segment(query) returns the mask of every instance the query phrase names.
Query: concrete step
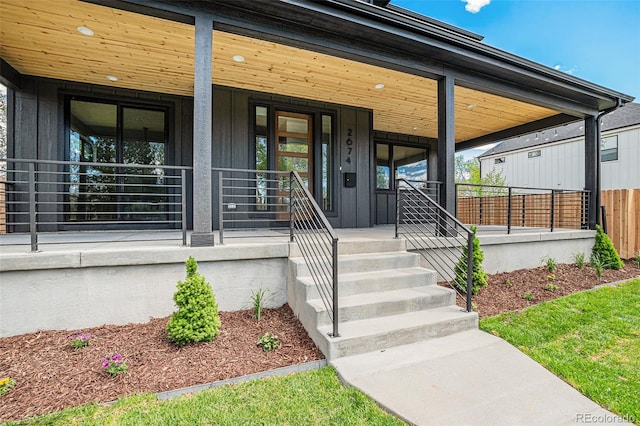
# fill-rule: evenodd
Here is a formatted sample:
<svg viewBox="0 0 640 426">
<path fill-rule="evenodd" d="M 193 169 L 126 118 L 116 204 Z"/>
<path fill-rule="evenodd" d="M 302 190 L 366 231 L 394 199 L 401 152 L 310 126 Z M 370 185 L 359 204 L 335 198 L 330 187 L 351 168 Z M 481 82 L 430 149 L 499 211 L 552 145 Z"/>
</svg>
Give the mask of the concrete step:
<svg viewBox="0 0 640 426">
<path fill-rule="evenodd" d="M 417 287 L 434 284 L 437 282 L 437 274 L 433 271 L 419 267 L 406 268 L 383 270 L 372 272 L 362 272 L 343 274 L 339 274 L 339 294 L 341 298 L 345 296 L 366 293 Z M 296 285 L 307 287 L 303 290 L 306 295 L 306 299 L 314 299 L 320 297 L 312 278 L 309 276 L 297 278 Z"/>
<path fill-rule="evenodd" d="M 339 276 L 346 274 L 358 272 L 368 272 L 402 268 L 415 267 L 420 265 L 420 255 L 414 253 L 404 252 L 386 252 L 382 253 L 366 253 L 346 255 L 340 255 L 338 261 L 338 268 Z M 288 259 L 293 268 L 293 273 L 298 277 L 310 276 L 309 268 L 304 259 L 300 257 Z"/>
<path fill-rule="evenodd" d="M 455 304 L 455 292 L 434 284 L 410 288 L 402 288 L 394 290 L 356 294 L 339 298 L 339 320 L 341 324 L 346 322 L 397 315 L 404 313 L 449 306 Z M 317 315 L 316 324 L 321 325 L 330 325 L 330 320 L 322 300 L 318 298 L 306 301 Z"/>
<path fill-rule="evenodd" d="M 331 324 L 318 327 L 318 335 L 324 336 L 325 342 L 320 343 L 321 348 L 329 360 L 364 353 L 384 350 L 398 346 L 427 340 L 477 328 L 478 324 L 478 317 L 476 312 L 469 313 L 464 312 L 455 305 L 382 317 L 340 323 L 339 330 L 341 337 L 332 338 L 327 336 L 332 330 Z"/>
<path fill-rule="evenodd" d="M 367 253 L 399 252 L 406 251 L 406 241 L 403 239 L 397 239 L 389 238 L 385 239 L 367 238 L 362 237 L 354 240 L 346 240 L 340 239 L 338 242 L 338 251 L 339 255 L 343 255 Z M 300 250 L 297 244 L 291 244 L 289 257 L 301 257 L 302 255 Z"/>
</svg>

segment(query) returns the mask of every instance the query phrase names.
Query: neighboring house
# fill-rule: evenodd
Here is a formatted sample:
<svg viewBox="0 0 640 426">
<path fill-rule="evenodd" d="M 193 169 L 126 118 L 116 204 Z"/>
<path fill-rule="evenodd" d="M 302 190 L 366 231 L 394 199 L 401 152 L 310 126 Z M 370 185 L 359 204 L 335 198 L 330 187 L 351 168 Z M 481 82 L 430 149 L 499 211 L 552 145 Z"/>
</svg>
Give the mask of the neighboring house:
<svg viewBox="0 0 640 426">
<path fill-rule="evenodd" d="M 576 122 L 501 141 L 498 145 L 480 155 L 481 172 L 483 176 L 492 171 L 501 172 L 510 186 L 570 189 L 580 189 L 584 187 L 585 166 L 584 135 L 584 122 Z M 640 188 L 640 103 L 628 103 L 601 118 L 601 190 Z"/>
<path fill-rule="evenodd" d="M 183 189 L 192 246 L 211 245 L 221 211 L 245 208 L 242 203 L 220 204 L 212 167 L 299 172 L 334 227 L 365 227 L 394 221 L 394 176 L 416 176 L 441 181 L 439 202 L 451 212 L 455 212 L 454 151 L 580 119 L 589 130 L 582 152 L 595 159 L 597 116 L 601 111 L 633 101 L 631 97 L 488 46 L 480 36 L 379 0 L 212 1 L 208 2 L 121 0 L 3 0 L 0 4 L 0 26 L 2 30 L 0 82 L 8 86 L 8 153 L 10 169 L 27 171 L 27 162 L 36 159 L 37 197 L 39 227 L 46 230 L 164 227 L 174 208 L 150 201 L 155 193 L 168 196 Z M 257 174 L 255 210 L 269 209 L 269 193 L 286 200 L 286 187 L 265 187 Z M 16 210 L 28 205 L 28 185 L 15 183 L 7 200 Z M 165 189 L 179 172 L 166 166 L 189 166 L 189 177 L 175 189 Z M 597 188 L 597 177 L 589 167 L 578 187 Z M 45 162 L 63 162 L 61 171 L 44 176 Z M 147 185 L 142 194 L 126 189 L 145 178 Z M 17 220 L 14 211 L 7 221 Z M 284 214 L 274 210 L 275 219 Z"/>
</svg>

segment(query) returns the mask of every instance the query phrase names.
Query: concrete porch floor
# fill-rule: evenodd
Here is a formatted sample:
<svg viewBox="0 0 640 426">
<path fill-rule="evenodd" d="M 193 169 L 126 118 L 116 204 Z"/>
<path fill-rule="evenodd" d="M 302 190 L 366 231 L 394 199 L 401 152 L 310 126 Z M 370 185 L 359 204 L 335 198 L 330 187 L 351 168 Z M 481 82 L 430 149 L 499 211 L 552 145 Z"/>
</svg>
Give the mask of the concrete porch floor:
<svg viewBox="0 0 640 426">
<path fill-rule="evenodd" d="M 145 247 L 182 247 L 182 235 L 180 230 L 167 230 L 165 231 L 118 231 L 44 232 L 38 234 L 39 252 L 62 251 L 88 251 L 118 249 L 141 249 Z M 535 228 L 513 227 L 510 236 L 506 232 L 506 226 L 478 226 L 477 234 L 482 243 L 487 242 L 507 241 L 516 238 L 517 240 L 542 238 L 557 239 L 590 231 L 584 231 L 569 229 L 557 229 L 552 232 L 543 228 Z M 280 244 L 289 242 L 288 229 L 284 228 L 280 230 L 259 229 L 238 231 L 230 230 L 224 232 L 224 245 L 255 244 Z M 349 228 L 335 229 L 341 241 L 357 241 L 393 239 L 395 230 L 394 225 L 381 225 L 368 228 Z M 0 254 L 30 253 L 30 235 L 21 233 L 0 235 Z M 220 240 L 218 231 L 214 231 L 216 246 Z M 187 241 L 190 241 L 191 230 L 187 235 Z"/>
</svg>

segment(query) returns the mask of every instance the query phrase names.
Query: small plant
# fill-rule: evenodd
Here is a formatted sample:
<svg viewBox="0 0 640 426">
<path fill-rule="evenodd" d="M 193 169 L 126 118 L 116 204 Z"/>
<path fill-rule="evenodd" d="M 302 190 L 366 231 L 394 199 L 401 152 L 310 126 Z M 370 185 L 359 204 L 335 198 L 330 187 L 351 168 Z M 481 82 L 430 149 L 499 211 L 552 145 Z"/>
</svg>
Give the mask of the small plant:
<svg viewBox="0 0 640 426">
<path fill-rule="evenodd" d="M 87 347 L 91 338 L 94 336 L 89 333 L 85 333 L 80 330 L 66 336 L 68 340 L 70 345 L 76 350 L 82 348 Z"/>
<path fill-rule="evenodd" d="M 603 269 L 605 268 L 605 264 L 600 256 L 596 254 L 592 254 L 590 261 L 591 266 L 596 270 L 596 273 L 599 279 L 602 277 Z"/>
<path fill-rule="evenodd" d="M 638 251 L 635 256 L 634 262 L 636 263 L 636 266 L 640 268 L 640 251 Z"/>
<path fill-rule="evenodd" d="M 578 252 L 573 255 L 574 262 L 579 269 L 583 269 L 585 267 L 586 263 L 585 253 L 583 252 Z"/>
<path fill-rule="evenodd" d="M 530 290 L 532 291 L 527 291 L 523 296 L 524 299 L 528 301 L 532 301 L 535 300 L 536 297 L 535 290 Z"/>
<path fill-rule="evenodd" d="M 546 265 L 548 271 L 550 272 L 554 272 L 557 268 L 557 262 L 551 257 L 547 256 L 542 259 L 543 261 Z"/>
<path fill-rule="evenodd" d="M 0 396 L 3 395 L 11 390 L 16 384 L 15 380 L 10 377 L 7 377 L 0 379 Z"/>
<path fill-rule="evenodd" d="M 557 285 L 552 282 L 548 282 L 545 287 L 545 290 L 552 292 L 553 292 L 557 291 L 559 287 Z"/>
<path fill-rule="evenodd" d="M 472 226 L 470 228 L 473 234 L 472 271 L 472 294 L 475 295 L 482 288 L 488 285 L 487 275 L 484 271 L 482 264 L 484 259 L 484 252 L 480 247 L 480 243 L 476 235 L 476 227 Z M 455 278 L 454 283 L 457 288 L 466 293 L 467 285 L 467 259 L 469 254 L 466 244 L 462 249 L 463 253 L 454 270 L 456 275 Z"/>
<path fill-rule="evenodd" d="M 123 355 L 117 353 L 115 354 L 106 356 L 106 357 L 101 359 L 101 365 L 104 371 L 110 375 L 115 377 L 121 373 L 126 372 L 127 368 Z"/>
<path fill-rule="evenodd" d="M 183 346 L 191 342 L 211 341 L 217 337 L 221 324 L 218 312 L 218 308 L 212 288 L 202 275 L 197 273 L 197 264 L 192 256 L 186 262 L 187 278 L 176 285 L 178 289 L 174 295 L 174 301 L 179 310 L 172 314 L 167 326 L 168 338 L 178 346 Z"/>
<path fill-rule="evenodd" d="M 623 267 L 624 265 L 610 239 L 604 231 L 599 225 L 596 225 L 596 232 L 594 247 L 593 245 L 591 258 L 593 258 L 595 254 L 602 262 L 603 268 L 617 270 Z"/>
<path fill-rule="evenodd" d="M 251 297 L 251 301 L 253 306 L 253 315 L 256 320 L 260 321 L 265 301 L 265 297 L 267 292 L 265 289 L 261 288 L 256 291 L 252 291 Z"/>
<path fill-rule="evenodd" d="M 257 346 L 261 346 L 263 351 L 271 351 L 277 349 L 279 345 L 280 341 L 276 335 L 272 335 L 268 332 L 267 332 L 257 340 Z"/>
<path fill-rule="evenodd" d="M 510 287 L 512 284 L 511 280 L 507 278 L 503 280 L 503 284 L 507 286 L 508 287 Z"/>
</svg>

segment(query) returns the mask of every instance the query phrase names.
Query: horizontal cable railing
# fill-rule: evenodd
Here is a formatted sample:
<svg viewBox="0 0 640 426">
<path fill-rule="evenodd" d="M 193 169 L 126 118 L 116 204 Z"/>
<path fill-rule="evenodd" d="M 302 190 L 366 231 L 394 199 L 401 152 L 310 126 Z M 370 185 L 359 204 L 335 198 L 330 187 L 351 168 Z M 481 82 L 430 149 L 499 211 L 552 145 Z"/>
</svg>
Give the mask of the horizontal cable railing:
<svg viewBox="0 0 640 426">
<path fill-rule="evenodd" d="M 338 237 L 297 172 L 291 172 L 290 178 L 291 202 L 290 239 L 296 242 L 304 258 L 318 292 L 330 318 L 333 327 L 331 336 L 339 338 L 338 297 Z"/>
<path fill-rule="evenodd" d="M 187 224 L 186 219 L 186 180 L 191 168 L 175 166 L 116 163 L 8 159 L 0 161 L 0 184 L 2 188 L 0 198 L 0 233 L 29 233 L 32 252 L 38 250 L 38 235 L 44 232 L 126 230 L 182 230 L 182 245 L 186 245 Z"/>
<path fill-rule="evenodd" d="M 456 217 L 463 222 L 469 224 L 502 226 L 506 227 L 507 233 L 511 233 L 513 227 L 549 228 L 551 232 L 557 228 L 580 229 L 587 229 L 590 192 L 585 190 L 573 190 L 466 184 L 456 184 L 457 201 L 456 206 Z"/>
<path fill-rule="evenodd" d="M 396 237 L 404 238 L 410 247 L 418 251 L 432 269 L 436 271 L 441 281 L 445 281 L 465 303 L 467 312 L 471 312 L 473 253 L 473 232 L 443 208 L 421 189 L 403 179 L 397 179 L 396 192 Z M 462 294 L 461 289 L 465 292 L 466 296 Z"/>
<path fill-rule="evenodd" d="M 403 185 L 402 181 L 405 181 L 424 192 L 425 194 L 438 203 L 440 202 L 440 188 L 443 182 L 437 181 L 415 180 L 402 178 L 404 179 L 397 184 Z"/>
<path fill-rule="evenodd" d="M 224 245 L 225 230 L 232 230 L 236 231 L 262 229 L 281 230 L 283 235 L 288 234 L 290 217 L 290 172 L 282 171 L 219 168 L 212 168 L 213 188 L 217 193 L 217 210 L 219 241 Z M 234 236 L 242 235 L 236 232 Z"/>
</svg>

